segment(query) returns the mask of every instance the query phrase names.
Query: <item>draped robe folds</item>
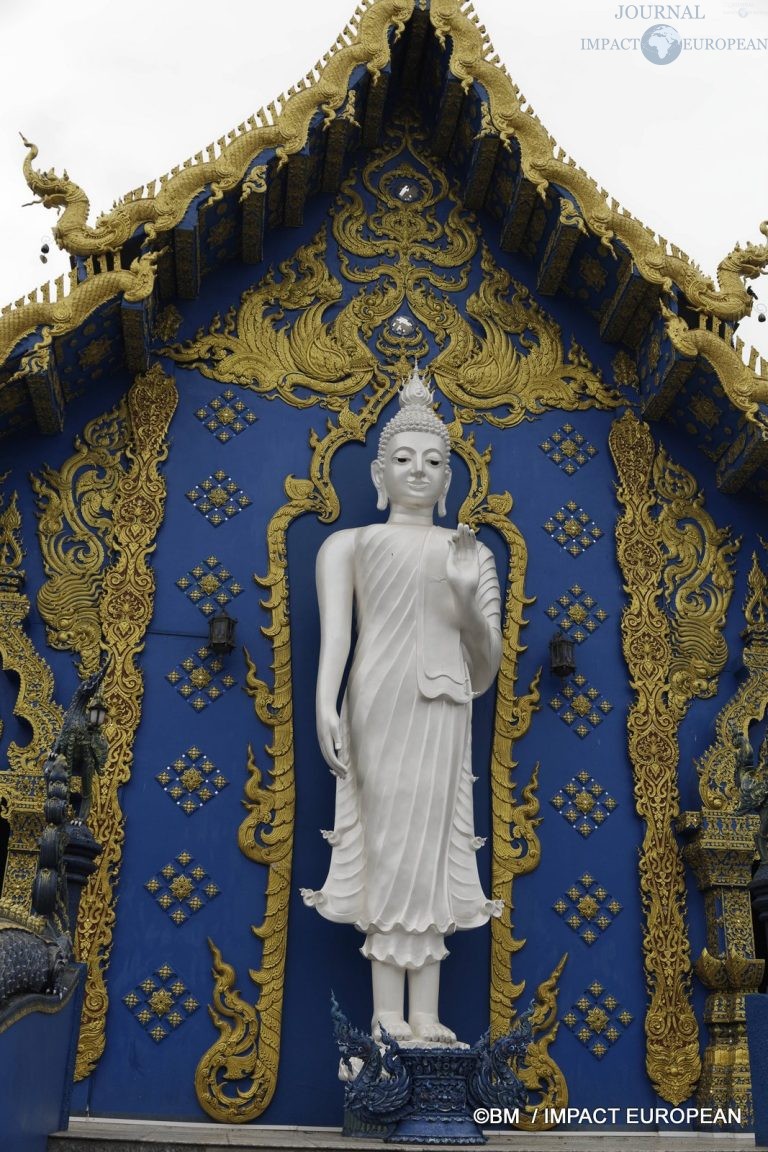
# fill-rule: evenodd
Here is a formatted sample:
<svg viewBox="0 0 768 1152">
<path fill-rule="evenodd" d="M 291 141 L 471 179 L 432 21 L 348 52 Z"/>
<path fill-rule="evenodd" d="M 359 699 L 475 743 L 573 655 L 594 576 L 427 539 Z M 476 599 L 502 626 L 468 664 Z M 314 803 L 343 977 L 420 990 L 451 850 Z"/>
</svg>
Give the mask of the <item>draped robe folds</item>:
<svg viewBox="0 0 768 1152">
<path fill-rule="evenodd" d="M 371 958 L 414 969 L 448 955 L 442 938 L 453 931 L 481 925 L 500 910 L 484 895 L 477 869 L 472 797 L 471 746 L 472 687 L 453 596 L 445 574 L 451 531 L 435 527 L 385 524 L 356 529 L 354 545 L 354 586 L 357 639 L 341 713 L 342 757 L 350 766 L 346 777 L 337 781 L 334 830 L 325 834 L 332 847 L 330 870 L 323 888 L 308 900 L 329 920 L 351 923 L 368 936 L 361 952 Z M 497 654 L 500 649 L 500 594 L 493 555 L 478 543 L 481 570 L 476 602 L 489 626 L 489 643 Z"/>
</svg>

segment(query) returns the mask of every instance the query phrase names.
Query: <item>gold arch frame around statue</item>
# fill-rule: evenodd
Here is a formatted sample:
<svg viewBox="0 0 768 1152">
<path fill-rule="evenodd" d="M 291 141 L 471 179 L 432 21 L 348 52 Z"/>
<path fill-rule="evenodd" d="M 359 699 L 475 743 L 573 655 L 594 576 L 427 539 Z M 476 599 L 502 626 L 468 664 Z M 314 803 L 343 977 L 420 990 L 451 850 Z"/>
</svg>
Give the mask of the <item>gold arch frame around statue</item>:
<svg viewBox="0 0 768 1152">
<path fill-rule="evenodd" d="M 236 974 L 213 941 L 213 1004 L 209 1010 L 219 1036 L 198 1062 L 194 1085 L 200 1106 L 215 1120 L 239 1124 L 256 1119 L 267 1108 L 277 1085 L 287 942 L 295 801 L 290 625 L 286 538 L 289 527 L 300 516 L 312 512 L 325 524 L 336 520 L 341 507 L 330 477 L 334 454 L 346 443 L 363 442 L 396 392 L 407 365 L 404 359 L 389 369 L 373 371 L 373 388 L 356 414 L 346 404 L 322 438 L 313 432 L 309 440 L 313 452 L 307 479 L 288 476 L 284 486 L 288 501 L 274 513 L 267 530 L 269 569 L 257 582 L 271 591 L 263 605 L 272 619 L 262 630 L 272 643 L 273 684 L 261 679 L 248 653 L 247 687 L 258 717 L 274 734 L 266 750 L 272 762 L 269 785 L 264 786 L 251 748 L 248 753 L 247 814 L 237 837 L 245 856 L 268 867 L 265 917 L 253 931 L 263 942 L 260 967 L 249 974 L 260 991 L 254 1004 L 244 999 L 236 988 Z M 477 451 L 472 433 L 465 438 L 461 422 L 449 425 L 453 449 L 467 465 L 471 483 L 459 517 L 474 526 L 488 525 L 501 535 L 509 554 L 501 668 L 498 679 L 491 768 L 493 846 L 492 897 L 504 900 L 504 916 L 492 924 L 491 963 L 491 1026 L 496 1036 L 509 1029 L 525 985 L 512 982 L 511 959 L 526 943 L 515 939 L 510 916 L 513 880 L 537 867 L 541 849 L 535 830 L 537 809 L 535 770 L 518 803 L 515 796 L 510 742 L 524 736 L 538 702 L 537 677 L 526 696 L 515 694 L 516 666 L 524 608 L 530 602 L 524 590 L 528 551 L 521 533 L 509 519 L 513 498 L 489 493 L 490 450 Z M 565 959 L 537 989 L 533 1023 L 536 1039 L 522 1075 L 538 1106 L 567 1104 L 567 1087 L 562 1073 L 547 1052 L 557 1030 L 557 982 Z M 526 1116 L 522 1127 L 542 1127 L 541 1122 Z"/>
</svg>

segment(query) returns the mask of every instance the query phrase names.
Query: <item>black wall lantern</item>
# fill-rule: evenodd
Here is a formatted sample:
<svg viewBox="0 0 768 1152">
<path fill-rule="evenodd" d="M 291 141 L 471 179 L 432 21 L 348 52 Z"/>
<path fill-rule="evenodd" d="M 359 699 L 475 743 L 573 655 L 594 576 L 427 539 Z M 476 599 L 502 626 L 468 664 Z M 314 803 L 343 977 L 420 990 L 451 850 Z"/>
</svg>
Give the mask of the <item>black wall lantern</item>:
<svg viewBox="0 0 768 1152">
<path fill-rule="evenodd" d="M 223 608 L 220 612 L 209 619 L 209 636 L 208 641 L 210 649 L 217 655 L 228 655 L 235 648 L 235 628 L 237 621 L 229 616 Z"/>
<path fill-rule="evenodd" d="M 574 650 L 574 642 L 560 631 L 557 631 L 550 641 L 549 647 L 550 657 L 550 669 L 553 674 L 563 679 L 573 674 L 576 670 Z"/>
<path fill-rule="evenodd" d="M 100 689 L 90 700 L 87 707 L 88 722 L 95 727 L 101 727 L 105 722 L 107 711 Z"/>
</svg>

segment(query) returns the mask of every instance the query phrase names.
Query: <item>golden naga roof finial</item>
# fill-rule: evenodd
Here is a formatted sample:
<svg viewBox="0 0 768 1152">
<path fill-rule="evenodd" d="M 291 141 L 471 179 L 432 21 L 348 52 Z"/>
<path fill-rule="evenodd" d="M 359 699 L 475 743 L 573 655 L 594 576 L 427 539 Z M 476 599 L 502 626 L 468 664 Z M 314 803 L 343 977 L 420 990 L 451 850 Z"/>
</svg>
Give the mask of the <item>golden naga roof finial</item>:
<svg viewBox="0 0 768 1152">
<path fill-rule="evenodd" d="M 65 208 L 65 215 L 74 211 L 84 225 L 87 220 L 89 209 L 89 201 L 82 189 L 70 179 L 65 169 L 60 177 L 53 168 L 47 171 L 33 169 L 32 164 L 38 154 L 38 147 L 20 132 L 21 141 L 28 150 L 23 163 L 23 172 L 26 183 L 36 197 L 30 204 L 41 204 L 46 208 Z M 53 233 L 59 247 L 63 247 L 58 227 L 54 227 Z"/>
<path fill-rule="evenodd" d="M 760 244 L 749 243 L 744 248 L 737 242 L 731 251 L 722 259 L 717 268 L 718 283 L 722 288 L 730 278 L 735 277 L 742 279 L 756 279 L 768 269 L 768 243 Z M 759 230 L 768 241 L 768 219 L 760 223 Z M 751 298 L 748 311 L 751 311 L 752 303 Z"/>
</svg>

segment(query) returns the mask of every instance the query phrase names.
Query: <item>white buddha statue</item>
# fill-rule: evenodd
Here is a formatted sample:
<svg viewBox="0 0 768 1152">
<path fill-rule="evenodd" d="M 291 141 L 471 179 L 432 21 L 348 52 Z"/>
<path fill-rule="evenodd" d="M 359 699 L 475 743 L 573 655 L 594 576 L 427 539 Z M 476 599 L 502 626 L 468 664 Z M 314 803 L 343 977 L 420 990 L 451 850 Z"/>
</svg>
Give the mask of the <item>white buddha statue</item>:
<svg viewBox="0 0 768 1152">
<path fill-rule="evenodd" d="M 373 1034 L 379 1039 L 381 1023 L 396 1040 L 452 1044 L 456 1035 L 438 1020 L 439 967 L 447 952 L 443 938 L 458 929 L 474 928 L 501 914 L 501 902 L 488 900 L 480 883 L 475 854 L 484 842 L 474 833 L 471 755 L 471 699 L 489 689 L 498 671 L 501 649 L 499 585 L 493 555 L 464 523 L 454 531 L 433 525 L 434 509 L 442 517 L 451 476 L 449 432 L 433 410 L 432 395 L 416 369 L 400 394 L 401 411 L 385 425 L 371 470 L 380 510 L 391 508 L 387 522 L 336 532 L 325 541 L 316 559 L 321 639 L 316 705 L 318 737 L 324 759 L 337 778 L 334 830 L 322 833 L 333 847 L 329 874 L 321 891 L 302 890 L 303 899 L 329 920 L 354 924 L 366 937 L 361 952 L 372 962 Z M 358 635 L 340 716 L 337 703 L 351 645 L 353 611 Z M 404 1012 L 406 972 L 408 979 L 408 1022 Z"/>
</svg>

